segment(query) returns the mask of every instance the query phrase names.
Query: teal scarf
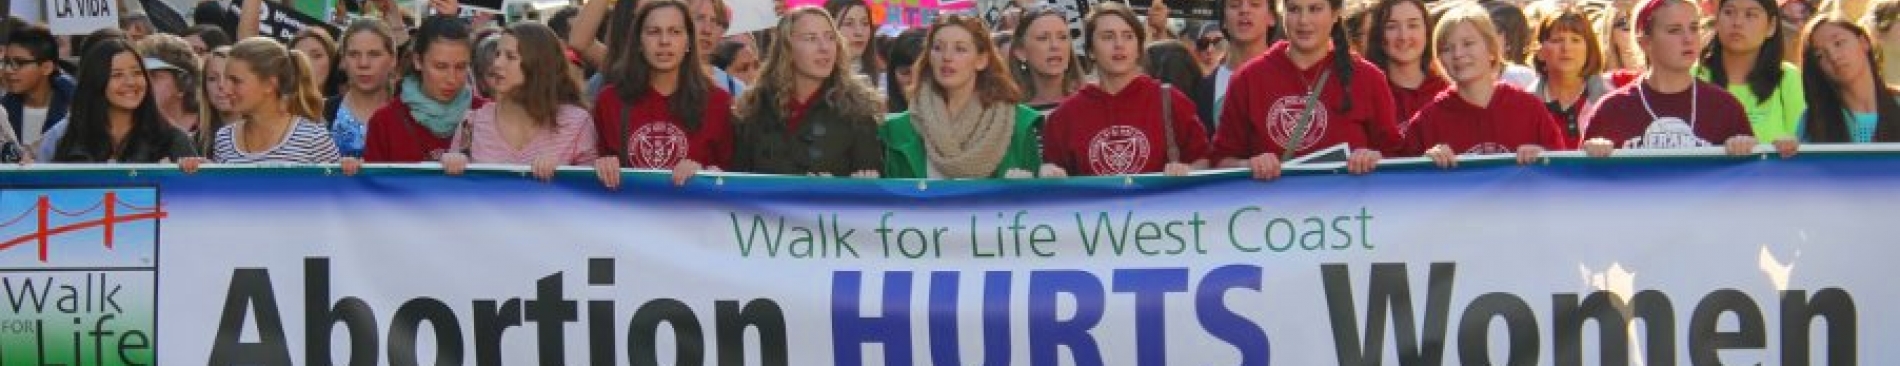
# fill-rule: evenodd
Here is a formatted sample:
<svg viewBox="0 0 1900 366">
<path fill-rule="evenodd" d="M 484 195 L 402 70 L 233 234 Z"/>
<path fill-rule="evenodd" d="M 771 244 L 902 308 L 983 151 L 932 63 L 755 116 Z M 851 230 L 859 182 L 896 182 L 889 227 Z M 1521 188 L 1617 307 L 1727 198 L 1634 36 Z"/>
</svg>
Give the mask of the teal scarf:
<svg viewBox="0 0 1900 366">
<path fill-rule="evenodd" d="M 412 118 L 429 130 L 436 137 L 446 137 L 452 134 L 459 124 L 465 119 L 472 100 L 472 91 L 466 87 L 449 103 L 441 103 L 426 94 L 417 77 L 405 77 L 402 82 L 400 97 L 404 104 L 409 107 Z"/>
</svg>

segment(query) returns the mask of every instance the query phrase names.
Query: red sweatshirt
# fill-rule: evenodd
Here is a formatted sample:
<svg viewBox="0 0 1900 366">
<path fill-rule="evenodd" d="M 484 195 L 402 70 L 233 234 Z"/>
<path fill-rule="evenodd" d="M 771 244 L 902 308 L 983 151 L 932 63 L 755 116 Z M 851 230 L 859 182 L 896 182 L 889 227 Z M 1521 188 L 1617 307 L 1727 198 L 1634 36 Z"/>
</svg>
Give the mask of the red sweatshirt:
<svg viewBox="0 0 1900 366">
<path fill-rule="evenodd" d="M 1406 156 L 1419 156 L 1434 145 L 1445 144 L 1458 154 L 1513 154 L 1522 145 L 1537 145 L 1549 150 L 1565 150 L 1568 145 L 1561 130 L 1538 98 L 1500 80 L 1487 106 L 1480 107 L 1459 96 L 1455 89 L 1442 92 L 1405 124 Z"/>
<path fill-rule="evenodd" d="M 673 116 L 668 109 L 669 98 L 646 88 L 630 108 L 623 102 L 617 89 L 610 85 L 603 88 L 594 105 L 593 116 L 595 127 L 602 137 L 598 141 L 598 151 L 604 156 L 620 155 L 623 164 L 633 168 L 646 169 L 671 169 L 683 158 L 688 158 L 708 167 L 727 168 L 733 152 L 732 100 L 729 94 L 716 88 L 709 91 L 698 129 L 690 128 Z M 627 108 L 624 121 L 622 117 L 623 108 Z"/>
<path fill-rule="evenodd" d="M 1213 140 L 1213 154 L 1216 159 L 1229 158 L 1245 159 L 1265 153 L 1281 154 L 1299 122 L 1311 83 L 1333 67 L 1332 56 L 1328 56 L 1308 69 L 1299 69 L 1289 57 L 1290 44 L 1283 41 L 1274 45 L 1268 52 L 1244 65 L 1233 77 L 1228 97 L 1220 115 L 1222 120 Z M 1333 73 L 1322 88 L 1319 99 L 1323 107 L 1315 110 L 1310 124 L 1299 146 L 1295 148 L 1296 154 L 1305 154 L 1347 142 L 1353 149 L 1368 148 L 1394 155 L 1402 146 L 1402 139 L 1397 129 L 1397 112 L 1386 77 L 1373 64 L 1353 55 L 1351 88 L 1341 87 L 1341 73 Z M 1349 97 L 1353 108 L 1345 112 L 1343 101 Z"/>
<path fill-rule="evenodd" d="M 1606 94 L 1599 103 L 1584 113 L 1581 123 L 1584 132 L 1581 141 L 1597 137 L 1606 138 L 1621 148 L 1678 148 L 1708 146 L 1720 146 L 1733 136 L 1752 134 L 1751 126 L 1741 104 L 1728 92 L 1710 83 L 1696 81 L 1692 89 L 1673 94 L 1664 94 L 1655 91 L 1640 79 L 1628 86 Z"/>
<path fill-rule="evenodd" d="M 377 110 L 368 121 L 363 161 L 378 163 L 406 163 L 439 161 L 441 155 L 450 148 L 451 136 L 437 137 L 414 119 L 408 106 L 397 98 Z M 475 97 L 470 104 L 470 112 L 478 109 L 487 103 L 486 99 Z"/>
<path fill-rule="evenodd" d="M 1042 151 L 1044 162 L 1062 167 L 1072 176 L 1114 175 L 1162 172 L 1168 161 L 1159 82 L 1143 74 L 1137 77 L 1117 94 L 1110 94 L 1095 84 L 1090 84 L 1062 102 L 1049 114 L 1043 135 Z M 1207 157 L 1206 135 L 1196 113 L 1195 105 L 1180 89 L 1174 89 L 1170 97 L 1174 138 L 1181 163 L 1190 163 Z"/>
<path fill-rule="evenodd" d="M 1396 121 L 1408 121 L 1420 110 L 1437 99 L 1440 93 L 1450 89 L 1451 85 L 1442 77 L 1429 74 L 1417 89 L 1409 89 L 1393 84 L 1388 84 L 1392 92 L 1397 112 Z"/>
</svg>

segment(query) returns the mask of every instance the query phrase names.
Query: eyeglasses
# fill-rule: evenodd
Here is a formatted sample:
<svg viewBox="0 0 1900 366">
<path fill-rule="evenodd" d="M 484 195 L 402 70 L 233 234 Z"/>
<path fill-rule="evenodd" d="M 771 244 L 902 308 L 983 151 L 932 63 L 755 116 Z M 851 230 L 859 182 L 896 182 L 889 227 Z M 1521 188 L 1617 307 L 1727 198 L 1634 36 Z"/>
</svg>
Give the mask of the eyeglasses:
<svg viewBox="0 0 1900 366">
<path fill-rule="evenodd" d="M 0 70 L 17 70 L 23 67 L 46 61 L 41 59 L 21 58 L 0 58 Z"/>
</svg>

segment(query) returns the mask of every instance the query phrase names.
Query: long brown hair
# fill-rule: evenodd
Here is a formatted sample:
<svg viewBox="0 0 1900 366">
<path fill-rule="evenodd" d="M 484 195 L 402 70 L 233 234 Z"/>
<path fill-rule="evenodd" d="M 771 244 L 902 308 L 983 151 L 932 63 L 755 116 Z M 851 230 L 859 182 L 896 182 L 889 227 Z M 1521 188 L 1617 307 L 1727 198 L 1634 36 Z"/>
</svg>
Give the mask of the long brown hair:
<svg viewBox="0 0 1900 366">
<path fill-rule="evenodd" d="M 981 105 L 986 107 L 998 103 L 1014 103 L 1021 98 L 1021 92 L 1010 76 L 997 47 L 984 32 L 985 28 L 981 21 L 972 16 L 957 14 L 939 17 L 930 25 L 923 49 L 917 60 L 917 66 L 912 68 L 916 82 L 910 92 L 910 98 L 916 99 L 920 88 L 929 87 L 941 95 L 945 95 L 941 85 L 932 75 L 935 67 L 932 55 L 934 51 L 932 45 L 943 30 L 954 28 L 963 30 L 971 36 L 973 45 L 987 67 L 978 73 L 973 81 L 976 86 L 976 95 Z"/>
<path fill-rule="evenodd" d="M 1808 24 L 1803 34 L 1803 77 L 1805 100 L 1808 106 L 1807 120 L 1802 129 L 1806 140 L 1812 142 L 1852 142 L 1847 127 L 1848 117 L 1840 90 L 1845 87 L 1836 84 L 1821 68 L 1822 57 L 1812 38 L 1815 31 L 1824 26 L 1836 26 L 1853 33 L 1869 46 L 1865 56 L 1874 86 L 1874 98 L 1877 106 L 1878 120 L 1873 142 L 1889 142 L 1900 141 L 1900 102 L 1893 99 L 1896 92 L 1891 86 L 1884 85 L 1882 72 L 1875 56 L 1878 52 L 1872 37 L 1865 29 L 1837 14 L 1825 14 L 1818 16 Z"/>
<path fill-rule="evenodd" d="M 776 109 L 779 115 L 788 115 L 794 98 L 793 89 L 797 77 L 791 47 L 793 29 L 797 21 L 810 17 L 817 17 L 834 30 L 831 34 L 836 38 L 836 24 L 824 9 L 806 6 L 790 10 L 781 18 L 771 33 L 778 40 L 770 43 L 767 58 L 758 83 L 736 102 L 736 121 L 748 121 L 754 116 L 760 116 L 770 108 Z M 874 116 L 883 113 L 882 102 L 872 89 L 852 75 L 847 64 L 839 60 L 822 83 L 820 99 L 846 114 Z M 844 43 L 842 39 L 834 39 L 834 55 L 844 56 Z"/>
<path fill-rule="evenodd" d="M 218 46 L 211 50 L 203 60 L 204 68 L 199 85 L 199 91 L 202 96 L 198 101 L 199 107 L 199 125 L 195 137 L 200 155 L 209 156 L 214 152 L 215 137 L 217 130 L 234 121 L 224 121 L 224 111 L 218 110 L 212 100 L 211 85 L 219 81 L 212 76 L 213 72 L 212 66 L 213 60 L 223 60 L 224 64 L 220 65 L 216 71 L 219 76 L 223 75 L 222 67 L 229 64 L 231 46 Z"/>
<path fill-rule="evenodd" d="M 646 47 L 644 37 L 638 36 L 649 23 L 649 19 L 658 9 L 671 8 L 679 12 L 686 35 L 685 52 L 675 73 L 678 88 L 668 99 L 668 112 L 690 130 L 697 130 L 704 117 L 704 109 L 714 86 L 704 70 L 704 64 L 700 62 L 696 26 L 686 3 L 678 0 L 644 0 L 628 31 L 634 36 L 619 37 L 620 43 L 614 46 L 626 50 L 624 57 L 613 61 L 612 67 L 615 71 L 610 79 L 623 103 L 631 105 L 648 90 L 656 75 L 652 65 L 641 51 Z"/>
<path fill-rule="evenodd" d="M 230 62 L 243 62 L 263 79 L 273 79 L 277 81 L 277 102 L 282 103 L 286 112 L 321 125 L 326 123 L 321 113 L 323 98 L 319 90 L 319 80 L 311 80 L 309 60 L 301 51 L 288 49 L 282 44 L 268 38 L 252 37 L 239 42 L 233 46 L 230 52 Z"/>
<path fill-rule="evenodd" d="M 516 91 L 509 93 L 508 98 L 521 105 L 531 118 L 534 126 L 550 129 L 557 127 L 556 118 L 562 105 L 584 106 L 580 93 L 580 87 L 565 71 L 570 66 L 565 57 L 560 38 L 547 26 L 538 22 L 519 22 L 502 31 L 503 37 L 514 37 L 520 59 L 519 66 L 524 82 Z"/>
<path fill-rule="evenodd" d="M 1388 43 L 1383 28 L 1386 22 L 1391 21 L 1398 6 L 1413 6 L 1419 10 L 1426 33 L 1418 60 L 1420 72 L 1428 78 L 1441 76 L 1434 66 L 1436 61 L 1434 36 L 1432 35 L 1435 22 L 1429 10 L 1423 0 L 1381 0 L 1372 9 L 1365 25 L 1368 29 L 1363 33 L 1364 57 L 1382 70 L 1390 73 L 1395 61 L 1394 56 L 1387 53 L 1385 47 Z"/>
</svg>

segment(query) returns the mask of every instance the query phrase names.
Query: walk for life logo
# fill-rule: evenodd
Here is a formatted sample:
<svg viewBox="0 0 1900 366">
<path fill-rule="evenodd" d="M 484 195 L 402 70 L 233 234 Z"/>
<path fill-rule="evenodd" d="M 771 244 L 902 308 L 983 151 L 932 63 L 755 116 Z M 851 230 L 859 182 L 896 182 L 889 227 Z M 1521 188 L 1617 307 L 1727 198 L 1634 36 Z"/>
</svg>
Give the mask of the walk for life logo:
<svg viewBox="0 0 1900 366">
<path fill-rule="evenodd" d="M 0 365 L 151 365 L 155 359 L 154 346 L 159 222 L 166 217 L 154 188 L 21 189 L 0 187 L 0 310 Z"/>
</svg>

